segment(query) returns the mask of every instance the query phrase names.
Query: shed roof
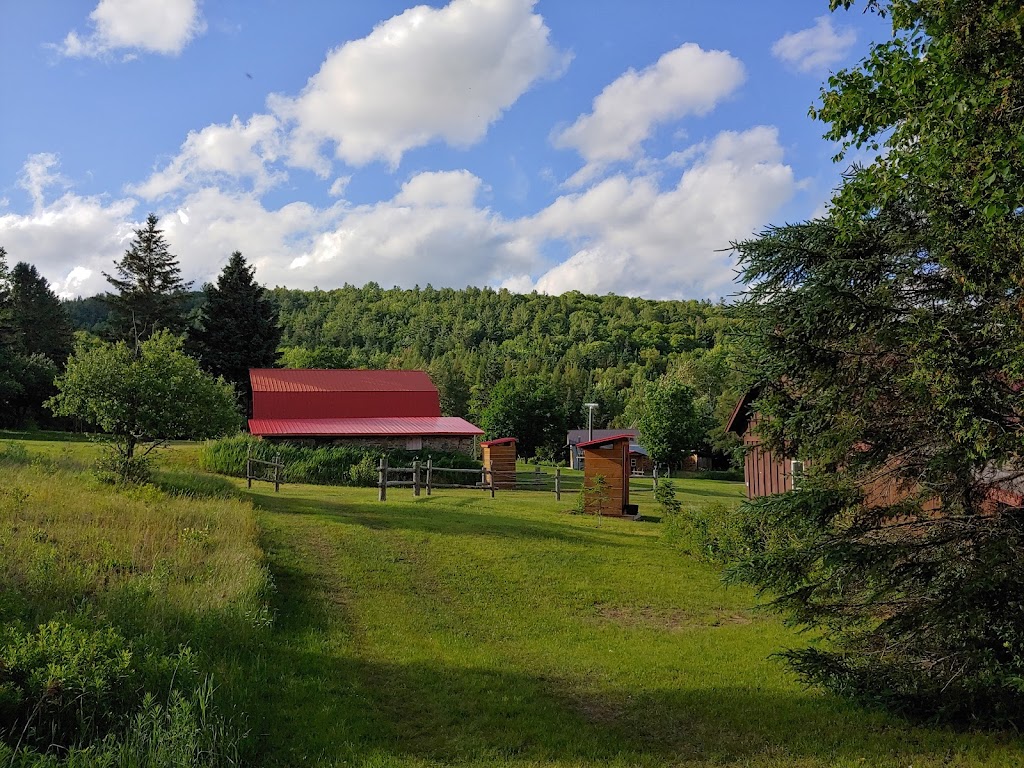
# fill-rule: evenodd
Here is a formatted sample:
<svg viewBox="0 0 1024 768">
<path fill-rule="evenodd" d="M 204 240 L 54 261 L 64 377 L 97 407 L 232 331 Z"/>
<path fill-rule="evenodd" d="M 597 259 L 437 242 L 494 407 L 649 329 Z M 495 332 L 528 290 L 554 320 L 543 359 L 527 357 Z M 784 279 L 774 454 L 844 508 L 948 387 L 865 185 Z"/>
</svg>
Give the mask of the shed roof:
<svg viewBox="0 0 1024 768">
<path fill-rule="evenodd" d="M 734 433 L 741 436 L 746 432 L 751 418 L 750 406 L 760 393 L 760 389 L 757 386 L 748 390 L 740 399 L 737 403 L 726 425 L 726 431 Z"/>
<path fill-rule="evenodd" d="M 312 369 L 249 369 L 253 392 L 398 392 L 437 391 L 427 372 L 412 370 L 313 369 Z"/>
<path fill-rule="evenodd" d="M 614 435 L 580 443 L 576 446 L 582 448 L 595 447 L 616 442 L 624 441 L 628 442 L 632 440 L 635 435 L 624 433 L 620 433 Z"/>
<path fill-rule="evenodd" d="M 479 443 L 481 447 L 498 445 L 503 445 L 514 444 L 517 442 L 517 438 L 511 437 L 501 438 L 483 442 Z"/>
<path fill-rule="evenodd" d="M 482 429 L 459 417 L 439 417 L 411 417 L 291 419 L 255 418 L 248 421 L 251 434 L 262 436 L 295 437 L 314 437 L 447 436 L 470 437 L 484 434 Z"/>
<path fill-rule="evenodd" d="M 623 429 L 593 429 L 593 438 L 589 437 L 589 430 L 585 429 L 578 429 L 570 430 L 567 435 L 567 445 L 578 445 L 591 439 L 597 439 L 627 434 L 635 438 L 639 438 L 639 430 L 635 429 Z"/>
</svg>

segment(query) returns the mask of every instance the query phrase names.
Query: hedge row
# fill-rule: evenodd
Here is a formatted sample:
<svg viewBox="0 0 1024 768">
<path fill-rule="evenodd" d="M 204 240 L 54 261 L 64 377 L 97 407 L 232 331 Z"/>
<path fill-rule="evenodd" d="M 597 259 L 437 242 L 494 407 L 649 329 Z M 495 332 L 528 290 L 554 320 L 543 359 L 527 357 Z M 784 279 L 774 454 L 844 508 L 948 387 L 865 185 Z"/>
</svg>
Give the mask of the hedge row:
<svg viewBox="0 0 1024 768">
<path fill-rule="evenodd" d="M 481 467 L 480 462 L 458 452 L 390 450 L 344 446 L 327 446 L 313 447 L 287 442 L 270 442 L 258 439 L 246 433 L 206 443 L 200 454 L 200 465 L 202 469 L 230 476 L 245 477 L 246 458 L 251 454 L 252 458 L 269 461 L 279 454 L 284 465 L 283 482 L 371 487 L 377 484 L 378 461 L 386 455 L 390 466 L 410 466 L 412 461 L 431 459 L 434 467 L 468 469 Z"/>
</svg>

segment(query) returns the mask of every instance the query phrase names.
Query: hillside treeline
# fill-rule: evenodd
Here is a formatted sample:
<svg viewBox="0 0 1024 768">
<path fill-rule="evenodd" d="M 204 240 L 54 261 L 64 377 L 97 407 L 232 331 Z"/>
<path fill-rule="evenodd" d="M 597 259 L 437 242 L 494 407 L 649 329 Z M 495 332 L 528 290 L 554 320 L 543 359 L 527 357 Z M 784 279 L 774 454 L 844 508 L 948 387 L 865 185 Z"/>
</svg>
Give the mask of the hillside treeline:
<svg viewBox="0 0 1024 768">
<path fill-rule="evenodd" d="M 726 332 L 731 322 L 723 305 L 704 301 L 659 301 L 611 295 L 594 296 L 571 292 L 558 296 L 520 294 L 487 288 L 384 288 L 373 283 L 328 290 L 271 289 L 267 293 L 277 307 L 282 332 L 279 364 L 291 367 L 349 367 L 427 369 L 440 390 L 444 413 L 481 421 L 497 385 L 504 380 L 527 379 L 555 397 L 564 416 L 556 430 L 586 426 L 586 402 L 595 402 L 594 427 L 634 426 L 646 387 L 666 378 L 692 385 L 707 426 L 706 445 L 727 445 L 721 434 L 722 415 L 735 400 L 736 390 L 727 352 Z M 103 336 L 107 330 L 107 305 L 96 297 L 66 302 L 76 328 Z M 202 294 L 197 292 L 189 303 L 194 316 L 201 311 Z M 549 450 L 560 448 L 553 436 Z"/>
</svg>

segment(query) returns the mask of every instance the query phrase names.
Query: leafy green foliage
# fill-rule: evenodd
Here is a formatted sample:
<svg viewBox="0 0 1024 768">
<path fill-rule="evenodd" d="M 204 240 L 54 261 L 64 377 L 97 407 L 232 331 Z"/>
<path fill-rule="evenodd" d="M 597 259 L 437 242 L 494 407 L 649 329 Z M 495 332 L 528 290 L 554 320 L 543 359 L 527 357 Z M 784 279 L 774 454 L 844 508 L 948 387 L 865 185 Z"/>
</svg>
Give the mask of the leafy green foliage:
<svg viewBox="0 0 1024 768">
<path fill-rule="evenodd" d="M 707 419 L 698 409 L 693 388 L 673 378 L 664 377 L 658 381 L 647 385 L 634 410 L 637 425 L 649 454 L 656 463 L 664 465 L 678 464 L 688 455 L 696 451 L 705 436 L 708 426 Z"/>
<path fill-rule="evenodd" d="M 497 383 L 490 394 L 490 401 L 481 414 L 481 424 L 488 440 L 515 436 L 519 455 L 534 456 L 539 450 L 549 456 L 555 454 L 564 444 L 567 427 L 567 418 L 561 398 L 553 386 L 539 376 L 519 378 L 506 378 Z"/>
<path fill-rule="evenodd" d="M 858 68 L 833 75 L 815 115 L 831 124 L 827 136 L 852 149 L 880 152 L 871 164 L 851 170 L 826 219 L 766 230 L 759 239 L 737 245 L 749 290 L 741 308 L 741 365 L 759 391 L 760 433 L 768 449 L 810 461 L 801 491 L 751 502 L 745 510 L 764 538 L 733 570 L 734 576 L 759 585 L 794 622 L 820 630 L 829 645 L 791 651 L 786 655 L 803 677 L 836 691 L 917 716 L 972 722 L 1024 723 L 1024 619 L 1016 597 L 1024 586 L 1023 519 L 1013 493 L 1024 473 L 1020 383 L 1024 378 L 1024 327 L 1021 267 L 1024 262 L 1024 57 L 1020 56 L 1024 23 L 1018 2 L 869 2 L 892 16 L 896 38 L 874 47 Z"/>
<path fill-rule="evenodd" d="M 206 301 L 200 312 L 199 327 L 190 337 L 195 346 L 198 357 L 205 370 L 216 376 L 221 376 L 235 387 L 248 411 L 251 398 L 249 368 L 272 368 L 277 360 L 277 349 L 282 334 L 275 305 L 268 297 L 265 290 L 254 281 L 255 267 L 250 267 L 240 252 L 236 251 L 231 256 L 218 278 L 217 284 L 204 286 Z"/>
<path fill-rule="evenodd" d="M 187 291 L 191 283 L 183 281 L 176 257 L 171 254 L 162 230 L 157 228 L 159 219 L 151 212 L 144 227 L 135 230 L 135 236 L 121 260 L 115 263 L 116 276 L 102 273 L 118 292 L 104 297 L 112 310 L 109 322 L 114 338 L 134 344 L 142 342 L 161 330 L 182 334 L 186 328 L 185 306 Z"/>
<path fill-rule="evenodd" d="M 234 405 L 234 394 L 230 385 L 201 371 L 196 361 L 184 354 L 181 339 L 163 330 L 142 343 L 134 351 L 122 342 L 80 347 L 68 362 L 67 370 L 56 380 L 58 392 L 48 403 L 55 414 L 76 417 L 103 430 L 112 437 L 124 481 L 140 467 L 134 460 L 136 446 L 146 446 L 143 456 L 170 439 L 199 439 L 223 435 L 238 426 L 238 415 Z"/>
<path fill-rule="evenodd" d="M 199 458 L 200 467 L 205 470 L 235 477 L 244 477 L 247 457 L 267 461 L 279 456 L 284 465 L 282 477 L 285 482 L 325 485 L 342 485 L 371 486 L 377 484 L 377 470 L 379 459 L 386 455 L 391 466 L 410 466 L 414 459 L 427 460 L 423 453 L 403 450 L 387 450 L 349 446 L 309 446 L 293 443 L 263 441 L 246 434 L 238 435 L 208 442 L 202 448 Z M 462 454 L 431 451 L 429 455 L 435 468 L 480 468 L 480 463 Z"/>
</svg>

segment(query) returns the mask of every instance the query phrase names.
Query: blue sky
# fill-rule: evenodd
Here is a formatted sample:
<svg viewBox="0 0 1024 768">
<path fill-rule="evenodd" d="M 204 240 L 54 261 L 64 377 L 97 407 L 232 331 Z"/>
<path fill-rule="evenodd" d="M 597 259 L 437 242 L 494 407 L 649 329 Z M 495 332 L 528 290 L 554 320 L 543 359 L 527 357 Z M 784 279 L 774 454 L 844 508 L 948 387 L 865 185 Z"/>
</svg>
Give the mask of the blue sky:
<svg viewBox="0 0 1024 768">
<path fill-rule="evenodd" d="M 417 6 L 384 0 L 286 2 L 282 0 L 40 0 L 5 4 L 0 11 L 0 106 L 0 241 L 10 260 L 34 263 L 62 295 L 92 295 L 108 287 L 104 279 L 149 211 L 156 213 L 188 280 L 213 281 L 232 251 L 242 250 L 266 285 L 331 288 L 345 284 L 490 286 L 520 291 L 618 293 L 660 298 L 718 298 L 735 293 L 735 263 L 727 245 L 770 224 L 803 219 L 823 210 L 843 169 L 830 160 L 836 149 L 806 115 L 830 71 L 854 64 L 890 31 L 886 22 L 859 9 L 829 15 L 826 0 L 686 2 L 675 0 L 461 0 Z"/>
</svg>

